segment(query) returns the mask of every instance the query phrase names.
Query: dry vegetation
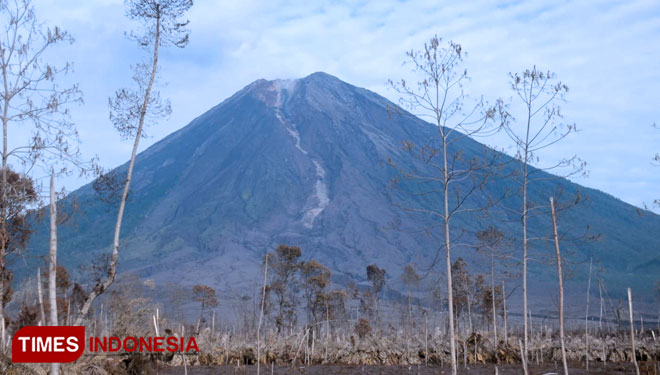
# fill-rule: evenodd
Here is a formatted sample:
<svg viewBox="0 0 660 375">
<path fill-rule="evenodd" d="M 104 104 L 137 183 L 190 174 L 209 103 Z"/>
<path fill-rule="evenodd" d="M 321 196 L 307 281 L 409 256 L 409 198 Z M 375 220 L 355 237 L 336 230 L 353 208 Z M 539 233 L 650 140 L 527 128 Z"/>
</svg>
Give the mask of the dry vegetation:
<svg viewBox="0 0 660 375">
<path fill-rule="evenodd" d="M 255 373 L 258 361 L 262 372 L 287 373 L 301 367 L 323 368 L 332 372 L 365 373 L 362 366 L 377 366 L 385 371 L 426 368 L 418 373 L 431 373 L 429 369 L 450 369 L 450 357 L 447 315 L 421 306 L 409 304 L 407 298 L 399 303 L 381 301 L 379 310 L 369 307 L 375 304 L 373 287 L 382 288 L 380 278 L 375 278 L 371 289 L 342 291 L 342 313 L 334 309 L 342 318 L 328 320 L 324 314 L 314 323 L 299 323 L 283 325 L 275 296 L 268 300 L 259 337 L 257 319 L 262 306 L 252 304 L 253 311 L 246 310 L 242 322 L 226 322 L 214 315 L 212 307 L 219 303 L 212 287 L 198 285 L 189 290 L 187 298 L 198 304 L 199 317 L 192 323 L 181 324 L 175 306 L 163 312 L 162 307 L 147 296 L 155 286 L 151 280 L 144 282 L 134 275 L 122 277 L 87 324 L 87 334 L 95 336 L 155 336 L 157 331 L 164 336 L 195 336 L 201 352 L 187 355 L 167 353 L 161 355 L 120 353 L 112 355 L 87 354 L 75 363 L 61 366 L 64 374 L 143 374 L 156 373 L 157 369 L 178 373 L 182 369 L 204 373 L 215 371 Z M 458 371 L 468 373 L 468 369 L 479 369 L 485 373 L 493 373 L 495 366 L 503 373 L 521 371 L 521 328 L 518 322 L 509 322 L 506 332 L 500 308 L 495 316 L 499 333 L 495 334 L 489 320 L 490 312 L 473 303 L 470 308 L 470 315 L 458 315 L 457 356 Z M 586 354 L 591 364 L 590 373 L 613 373 L 619 369 L 632 369 L 629 330 L 624 326 L 618 327 L 607 313 L 604 320 L 588 322 L 589 340 L 585 339 L 584 331 L 572 330 L 566 333 L 566 350 L 570 373 L 586 367 Z M 557 329 L 535 321 L 530 334 L 528 364 L 529 370 L 562 368 L 561 345 Z M 340 292 L 325 287 L 308 288 L 307 293 L 290 293 L 291 284 L 280 284 L 280 293 L 287 296 L 294 307 L 288 316 L 297 323 L 299 313 L 306 312 L 308 317 L 300 320 L 313 322 L 312 312 L 324 296 Z M 655 374 L 660 356 L 660 343 L 655 330 L 635 329 L 636 355 L 642 374 Z M 47 365 L 12 365 L 6 357 L 0 368 L 4 373 L 47 374 Z M 455 274 L 467 283 L 473 277 L 458 264 Z M 279 247 L 280 252 L 300 256 L 299 248 Z M 299 264 L 296 256 L 279 258 L 287 264 Z M 476 299 L 457 292 L 457 302 Z M 284 266 L 277 264 L 275 252 L 269 255 L 274 268 Z M 319 263 L 301 262 L 308 267 L 313 266 L 327 272 Z M 64 287 L 60 301 L 67 301 L 70 295 Z M 361 318 L 351 317 L 350 310 L 354 305 Z M 273 273 L 266 288 L 280 279 Z M 24 288 L 34 288 L 33 283 L 25 283 Z M 16 292 L 23 297 L 27 292 L 22 289 Z M 285 273 L 289 277 L 297 276 L 297 272 Z M 456 311 L 467 311 L 466 305 Z M 308 268 L 302 275 L 310 275 Z M 408 277 L 414 272 L 408 268 Z M 66 282 L 63 271 L 61 281 Z"/>
<path fill-rule="evenodd" d="M 375 330 L 361 337 L 354 327 L 322 328 L 316 330 L 312 327 L 300 327 L 291 334 L 277 333 L 275 328 L 264 334 L 260 363 L 267 368 L 264 373 L 270 372 L 271 365 L 294 368 L 305 366 L 327 365 L 430 366 L 436 368 L 450 365 L 450 356 L 446 332 L 434 331 L 426 337 L 419 326 L 410 331 L 391 327 Z M 235 368 L 249 367 L 251 372 L 255 371 L 257 359 L 256 332 L 214 331 L 209 327 L 205 327 L 196 335 L 201 353 L 193 355 L 166 354 L 161 356 L 151 355 L 85 356 L 72 365 L 63 365 L 64 374 L 113 374 L 154 373 L 157 368 L 182 367 L 185 363 L 186 367 L 205 366 L 231 366 Z M 459 337 L 457 342 L 459 367 L 468 368 L 478 365 L 483 368 L 520 368 L 521 360 L 518 336 L 510 336 L 507 342 L 500 340 L 495 346 L 488 331 Z M 631 362 L 631 350 L 624 343 L 630 341 L 625 332 L 614 334 L 590 335 L 589 357 L 593 371 L 614 371 Z M 561 351 L 557 331 L 548 329 L 542 332 L 535 332 L 530 336 L 529 364 L 538 368 L 561 366 Z M 660 360 L 660 344 L 649 331 L 637 332 L 636 357 L 641 364 L 642 374 L 654 374 L 657 369 L 656 361 Z M 586 351 L 584 336 L 577 331 L 567 335 L 566 350 L 571 369 L 584 368 Z M 123 331 L 128 328 L 132 335 L 154 335 L 153 325 L 148 329 L 150 317 L 142 321 L 128 317 L 117 329 Z M 0 368 L 5 373 L 46 374 L 46 367 L 42 365 L 12 365 L 6 357 Z M 169 335 L 182 329 L 180 325 L 174 325 L 162 318 L 158 325 Z"/>
</svg>

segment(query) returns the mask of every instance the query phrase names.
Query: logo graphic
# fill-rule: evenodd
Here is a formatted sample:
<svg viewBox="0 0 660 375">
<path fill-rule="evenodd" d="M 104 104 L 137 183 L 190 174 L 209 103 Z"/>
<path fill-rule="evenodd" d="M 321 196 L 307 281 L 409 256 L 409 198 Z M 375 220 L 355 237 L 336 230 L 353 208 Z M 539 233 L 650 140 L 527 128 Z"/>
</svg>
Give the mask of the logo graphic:
<svg viewBox="0 0 660 375">
<path fill-rule="evenodd" d="M 75 361 L 83 354 L 85 343 L 85 326 L 26 326 L 17 331 L 12 340 L 12 362 L 17 363 L 66 363 Z"/>
<path fill-rule="evenodd" d="M 66 363 L 76 361 L 83 353 L 85 349 L 85 326 L 29 326 L 19 329 L 12 339 L 12 363 Z M 132 352 L 147 353 L 171 352 L 198 353 L 199 349 L 194 337 L 134 337 L 130 336 L 123 339 L 114 337 L 89 337 L 89 353 L 104 352 L 108 353 L 119 352 L 128 353 Z"/>
</svg>

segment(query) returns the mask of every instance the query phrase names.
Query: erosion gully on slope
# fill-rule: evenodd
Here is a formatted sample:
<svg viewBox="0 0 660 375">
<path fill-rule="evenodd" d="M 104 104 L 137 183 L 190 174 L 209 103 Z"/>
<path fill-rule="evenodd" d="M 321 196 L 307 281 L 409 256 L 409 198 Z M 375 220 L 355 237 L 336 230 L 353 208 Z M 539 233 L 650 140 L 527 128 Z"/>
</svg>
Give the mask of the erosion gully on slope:
<svg viewBox="0 0 660 375">
<path fill-rule="evenodd" d="M 307 209 L 303 215 L 302 222 L 307 229 L 312 228 L 315 220 L 326 207 L 329 203 L 329 199 L 327 186 L 325 182 L 325 178 L 326 172 L 320 162 L 310 157 L 316 169 L 316 180 L 313 194 L 308 198 L 308 202 L 315 202 L 316 204 L 311 208 Z M 274 88 L 277 94 L 277 98 L 275 104 L 275 115 L 277 118 L 294 140 L 296 148 L 304 155 L 309 156 L 308 151 L 302 148 L 301 143 L 300 135 L 294 123 L 287 119 L 282 110 L 282 90 L 292 91 L 295 87 L 295 81 L 287 85 L 287 88 L 282 88 L 282 81 L 274 81 Z"/>
</svg>

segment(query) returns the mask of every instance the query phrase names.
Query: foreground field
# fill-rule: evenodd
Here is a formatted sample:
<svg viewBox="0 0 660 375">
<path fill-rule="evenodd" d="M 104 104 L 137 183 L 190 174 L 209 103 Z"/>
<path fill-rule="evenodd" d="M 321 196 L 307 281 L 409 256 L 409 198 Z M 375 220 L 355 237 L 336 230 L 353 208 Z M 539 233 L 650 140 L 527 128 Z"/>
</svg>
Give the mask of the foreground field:
<svg viewBox="0 0 660 375">
<path fill-rule="evenodd" d="M 291 367 L 287 366 L 261 367 L 261 374 L 285 375 L 294 374 L 323 375 L 425 375 L 450 374 L 452 369 L 446 366 L 370 366 L 348 365 L 317 365 L 315 366 L 301 366 Z M 635 374 L 634 365 L 627 363 L 606 364 L 598 363 L 591 364 L 588 373 L 580 363 L 569 363 L 569 372 L 573 375 L 587 374 L 591 375 L 610 374 Z M 186 372 L 190 375 L 246 375 L 257 374 L 257 366 L 243 366 L 239 367 L 227 365 L 223 366 L 210 366 L 188 367 Z M 474 374 L 478 375 L 495 374 L 495 366 L 491 364 L 477 364 L 459 368 L 458 374 Z M 556 364 L 536 365 L 530 365 L 530 374 L 541 374 L 548 375 L 561 373 L 561 363 Z M 513 364 L 504 364 L 497 366 L 498 374 L 507 375 L 517 375 L 522 374 L 522 366 Z M 177 375 L 184 374 L 184 367 L 168 367 L 157 371 L 162 375 Z M 643 374 L 656 374 L 653 364 L 643 364 Z"/>
<path fill-rule="evenodd" d="M 196 335 L 200 352 L 187 354 L 161 353 L 111 353 L 107 355 L 87 353 L 74 363 L 62 365 L 62 374 L 81 375 L 177 375 L 186 374 L 195 375 L 227 374 L 238 375 L 257 374 L 257 362 L 261 363 L 260 374 L 361 375 L 417 375 L 450 373 L 447 339 L 441 330 L 433 333 L 425 341 L 423 335 L 411 335 L 395 330 L 379 330 L 360 338 L 349 331 L 340 329 L 317 336 L 307 329 L 287 335 L 271 332 L 261 342 L 259 354 L 252 334 L 221 332 L 206 328 Z M 600 335 L 590 335 L 587 347 L 585 338 L 577 333 L 570 334 L 566 341 L 566 354 L 571 374 L 635 374 L 630 339 L 624 332 L 614 332 L 609 336 L 604 332 Z M 494 343 L 484 331 L 484 335 L 475 333 L 458 339 L 457 356 L 460 374 L 522 374 L 520 337 L 512 336 Z M 559 340 L 551 329 L 534 332 L 529 342 L 529 375 L 546 375 L 563 373 Z M 639 364 L 641 375 L 660 375 L 660 341 L 654 331 L 636 332 L 635 357 Z M 12 364 L 11 358 L 0 354 L 0 374 L 47 375 L 50 366 L 43 364 Z M 586 371 L 586 357 L 589 361 L 589 372 Z"/>
</svg>

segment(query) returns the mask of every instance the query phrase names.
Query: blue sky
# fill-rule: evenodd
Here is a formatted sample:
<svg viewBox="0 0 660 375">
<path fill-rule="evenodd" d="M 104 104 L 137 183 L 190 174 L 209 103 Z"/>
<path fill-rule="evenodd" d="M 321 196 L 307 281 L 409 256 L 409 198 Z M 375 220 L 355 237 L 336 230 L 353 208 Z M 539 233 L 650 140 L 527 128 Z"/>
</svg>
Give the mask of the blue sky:
<svg viewBox="0 0 660 375">
<path fill-rule="evenodd" d="M 640 206 L 660 197 L 660 168 L 653 165 L 652 158 L 660 149 L 660 131 L 652 128 L 654 122 L 660 123 L 660 4 L 657 0 L 595 1 L 396 1 L 231 1 L 197 0 L 189 13 L 191 41 L 186 50 L 168 49 L 162 54 L 161 93 L 172 100 L 172 117 L 147 131 L 151 137 L 142 143 L 141 150 L 179 128 L 246 85 L 259 78 L 299 78 L 316 71 L 325 71 L 355 85 L 365 87 L 394 100 L 398 97 L 386 84 L 387 79 L 397 79 L 407 75 L 408 67 L 402 65 L 405 51 L 420 48 L 433 34 L 461 43 L 468 54 L 466 66 L 471 77 L 467 92 L 491 101 L 499 97 L 508 100 L 512 95 L 508 83 L 508 73 L 520 71 L 535 65 L 540 69 L 553 71 L 570 89 L 563 111 L 566 121 L 576 123 L 580 131 L 541 155 L 541 162 L 551 164 L 559 158 L 576 154 L 588 163 L 589 177 L 574 179 L 578 183 L 603 190 L 630 203 Z M 126 161 L 130 154 L 131 143 L 121 141 L 108 119 L 107 99 L 117 89 L 130 83 L 130 64 L 140 61 L 144 53 L 123 36 L 135 25 L 125 18 L 122 0 L 73 1 L 69 0 L 35 0 L 38 19 L 67 29 L 76 39 L 76 43 L 53 51 L 54 59 L 68 59 L 74 63 L 75 71 L 70 78 L 80 83 L 86 104 L 73 110 L 82 141 L 81 149 L 86 156 L 98 155 L 104 167 L 114 167 Z M 71 177 L 60 181 L 69 191 L 88 181 Z M 503 136 L 485 140 L 488 144 L 506 148 L 510 146 Z"/>
</svg>

